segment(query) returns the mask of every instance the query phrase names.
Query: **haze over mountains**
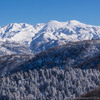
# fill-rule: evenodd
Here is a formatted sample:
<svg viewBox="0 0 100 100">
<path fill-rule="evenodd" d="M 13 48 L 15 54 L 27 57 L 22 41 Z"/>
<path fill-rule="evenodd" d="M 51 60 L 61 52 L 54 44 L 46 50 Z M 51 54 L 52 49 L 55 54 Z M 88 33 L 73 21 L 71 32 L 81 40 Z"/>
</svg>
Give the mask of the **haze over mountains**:
<svg viewBox="0 0 100 100">
<path fill-rule="evenodd" d="M 38 53 L 51 47 L 53 47 L 64 44 L 70 42 L 75 41 L 79 41 L 95 39 L 99 39 L 100 37 L 100 26 L 96 26 L 88 25 L 81 23 L 75 20 L 73 20 L 65 22 L 60 22 L 53 20 L 46 23 L 42 23 L 34 25 L 30 25 L 25 23 L 13 23 L 3 26 L 0 27 L 0 41 L 2 41 L 1 44 L 4 43 L 2 44 L 9 43 L 6 41 L 9 41 L 11 45 L 10 44 L 10 48 L 5 47 L 7 46 L 1 45 L 0 46 L 0 52 L 2 52 L 1 55 L 10 54 L 22 53 L 23 52 L 18 52 L 19 50 L 23 51 L 27 51 L 27 47 L 29 51 L 25 53 L 27 53 L 27 54 L 32 52 L 34 53 Z M 26 48 L 25 50 L 21 50 L 21 49 L 18 45 L 18 44 L 24 46 L 22 47 Z M 18 50 L 16 51 L 12 50 L 13 47 L 17 47 Z M 16 44 L 17 42 L 17 46 Z"/>
</svg>

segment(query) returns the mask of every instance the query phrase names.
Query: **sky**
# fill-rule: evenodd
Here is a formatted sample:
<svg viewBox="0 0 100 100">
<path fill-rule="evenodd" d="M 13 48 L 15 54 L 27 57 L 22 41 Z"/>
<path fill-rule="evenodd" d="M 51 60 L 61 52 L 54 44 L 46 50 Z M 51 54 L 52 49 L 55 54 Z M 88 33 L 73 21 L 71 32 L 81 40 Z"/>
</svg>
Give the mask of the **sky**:
<svg viewBox="0 0 100 100">
<path fill-rule="evenodd" d="M 100 26 L 100 0 L 0 0 L 0 26 L 1 26 L 12 23 L 25 23 L 29 24 L 34 25 L 38 23 L 45 23 L 51 20 L 56 20 L 61 22 L 65 22 L 71 20 L 76 20 L 81 22 L 87 24 L 93 25 Z"/>
</svg>

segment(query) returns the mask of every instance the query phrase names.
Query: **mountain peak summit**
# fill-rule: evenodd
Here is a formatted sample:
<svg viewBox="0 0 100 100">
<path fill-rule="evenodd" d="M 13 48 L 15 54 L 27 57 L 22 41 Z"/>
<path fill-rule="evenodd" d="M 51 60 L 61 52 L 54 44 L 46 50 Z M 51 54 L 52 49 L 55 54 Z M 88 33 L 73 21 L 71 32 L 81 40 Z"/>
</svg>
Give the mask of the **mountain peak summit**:
<svg viewBox="0 0 100 100">
<path fill-rule="evenodd" d="M 7 40 L 16 42 L 22 44 L 24 44 L 30 47 L 30 49 L 36 53 L 38 53 L 42 51 L 51 47 L 52 47 L 64 44 L 70 42 L 75 41 L 79 41 L 95 39 L 100 39 L 100 27 L 98 26 L 87 25 L 80 22 L 76 20 L 72 20 L 65 22 L 61 22 L 54 20 L 52 20 L 46 23 L 38 24 L 34 25 L 30 25 L 25 23 L 14 23 L 6 25 L 2 27 L 0 27 L 0 41 Z"/>
<path fill-rule="evenodd" d="M 80 25 L 84 24 L 76 20 L 71 20 L 67 22 L 69 23 L 68 24 L 75 25 L 82 24 Z"/>
<path fill-rule="evenodd" d="M 59 21 L 53 20 L 50 21 L 46 23 L 49 25 L 55 25 L 59 24 Z"/>
</svg>

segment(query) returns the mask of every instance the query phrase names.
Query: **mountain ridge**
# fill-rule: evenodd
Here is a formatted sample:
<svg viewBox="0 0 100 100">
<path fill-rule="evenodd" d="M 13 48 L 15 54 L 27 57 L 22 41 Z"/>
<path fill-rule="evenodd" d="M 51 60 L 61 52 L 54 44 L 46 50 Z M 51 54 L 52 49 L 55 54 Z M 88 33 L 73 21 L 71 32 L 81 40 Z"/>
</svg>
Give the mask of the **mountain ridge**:
<svg viewBox="0 0 100 100">
<path fill-rule="evenodd" d="M 96 69 L 100 70 L 100 66 L 99 68 L 100 62 L 100 39 L 97 40 L 88 40 L 68 43 L 63 45 L 50 48 L 48 50 L 44 50 L 44 51 L 39 53 L 39 54 L 34 55 L 30 60 L 26 61 L 18 66 L 15 66 L 14 69 L 12 69 L 10 73 L 17 72 L 21 71 L 21 70 L 25 71 L 29 70 L 36 69 L 38 70 L 42 68 L 45 69 L 56 67 L 64 69 L 62 68 L 68 68 L 72 67 L 73 68 L 88 69 L 93 68 L 91 69 Z M 4 66 L 3 70 L 6 66 L 7 65 L 3 65 L 3 62 L 5 62 L 5 60 L 1 60 L 2 66 Z M 9 65 L 9 70 L 11 69 L 10 66 L 12 65 Z M 10 60 L 9 58 L 9 62 L 11 62 Z M 11 58 L 13 57 L 12 55 Z"/>
<path fill-rule="evenodd" d="M 23 44 L 29 47 L 33 53 L 37 53 L 36 54 L 51 47 L 53 47 L 64 44 L 71 42 L 87 40 L 96 39 L 100 39 L 100 26 L 87 25 L 78 21 L 74 20 L 72 20 L 65 22 L 61 22 L 54 20 L 52 20 L 46 23 L 39 23 L 35 25 L 31 25 L 24 23 L 13 23 L 3 26 L 0 27 L 0 41 L 6 41 L 15 42 L 21 44 Z"/>
</svg>

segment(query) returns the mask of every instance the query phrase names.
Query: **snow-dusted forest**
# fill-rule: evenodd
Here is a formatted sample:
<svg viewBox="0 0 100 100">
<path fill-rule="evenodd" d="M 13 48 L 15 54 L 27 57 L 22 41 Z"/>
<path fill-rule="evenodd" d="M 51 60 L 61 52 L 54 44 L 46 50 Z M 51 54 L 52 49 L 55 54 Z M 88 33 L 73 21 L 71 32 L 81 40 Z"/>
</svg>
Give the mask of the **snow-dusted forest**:
<svg viewBox="0 0 100 100">
<path fill-rule="evenodd" d="M 82 70 L 78 68 L 71 68 L 65 67 L 64 69 L 60 69 L 57 67 L 53 67 L 55 68 L 42 69 L 38 70 L 34 69 L 35 70 L 30 70 L 27 72 L 23 72 L 21 71 L 0 79 L 0 100 L 71 100 L 80 95 L 86 93 L 91 90 L 95 89 L 96 87 L 100 85 L 100 71 L 94 70 L 92 69 Z"/>
<path fill-rule="evenodd" d="M 53 20 L 46 23 L 31 25 L 24 23 L 13 23 L 0 27 L 0 100 L 69 100 L 74 99 L 85 93 L 87 93 L 94 89 L 100 85 L 100 50 L 100 26 L 97 26 L 87 25 L 74 20 L 66 22 L 60 22 Z"/>
</svg>

